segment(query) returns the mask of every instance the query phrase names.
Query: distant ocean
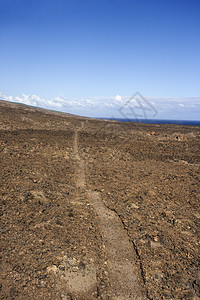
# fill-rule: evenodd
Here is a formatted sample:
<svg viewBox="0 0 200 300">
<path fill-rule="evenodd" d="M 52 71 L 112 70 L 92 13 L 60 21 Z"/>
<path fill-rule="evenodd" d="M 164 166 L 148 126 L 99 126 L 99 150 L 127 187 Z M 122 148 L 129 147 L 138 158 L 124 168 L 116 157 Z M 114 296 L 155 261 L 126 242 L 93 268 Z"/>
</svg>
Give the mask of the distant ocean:
<svg viewBox="0 0 200 300">
<path fill-rule="evenodd" d="M 182 120 L 173 120 L 151 119 L 132 119 L 116 118 L 105 118 L 103 119 L 114 120 L 124 122 L 137 122 L 151 124 L 172 124 L 185 125 L 200 126 L 200 121 Z"/>
</svg>

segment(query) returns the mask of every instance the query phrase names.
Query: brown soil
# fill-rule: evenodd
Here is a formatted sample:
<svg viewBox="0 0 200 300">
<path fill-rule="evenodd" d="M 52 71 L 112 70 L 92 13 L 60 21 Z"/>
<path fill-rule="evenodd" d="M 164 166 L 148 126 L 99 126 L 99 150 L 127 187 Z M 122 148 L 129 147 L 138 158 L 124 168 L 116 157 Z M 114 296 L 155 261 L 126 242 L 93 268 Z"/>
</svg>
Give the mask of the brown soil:
<svg viewBox="0 0 200 300">
<path fill-rule="evenodd" d="M 200 299 L 199 246 L 199 227 L 200 213 L 199 209 L 200 181 L 199 170 L 200 128 L 192 126 L 122 123 L 111 121 L 96 120 L 58 113 L 0 101 L 0 133 L 1 187 L 0 194 L 1 266 L 0 299 L 161 299 Z"/>
</svg>

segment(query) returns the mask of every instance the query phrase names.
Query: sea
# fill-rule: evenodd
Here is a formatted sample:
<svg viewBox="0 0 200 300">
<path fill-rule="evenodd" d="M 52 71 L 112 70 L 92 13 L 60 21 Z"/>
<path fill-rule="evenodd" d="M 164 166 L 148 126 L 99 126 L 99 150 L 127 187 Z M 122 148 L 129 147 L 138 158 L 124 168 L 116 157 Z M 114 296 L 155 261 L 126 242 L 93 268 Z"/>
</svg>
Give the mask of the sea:
<svg viewBox="0 0 200 300">
<path fill-rule="evenodd" d="M 200 120 L 175 120 L 157 119 L 134 119 L 116 118 L 104 118 L 104 119 L 120 121 L 121 122 L 137 122 L 151 124 L 172 124 L 185 125 L 200 126 Z M 103 119 L 102 117 L 101 119 Z"/>
</svg>

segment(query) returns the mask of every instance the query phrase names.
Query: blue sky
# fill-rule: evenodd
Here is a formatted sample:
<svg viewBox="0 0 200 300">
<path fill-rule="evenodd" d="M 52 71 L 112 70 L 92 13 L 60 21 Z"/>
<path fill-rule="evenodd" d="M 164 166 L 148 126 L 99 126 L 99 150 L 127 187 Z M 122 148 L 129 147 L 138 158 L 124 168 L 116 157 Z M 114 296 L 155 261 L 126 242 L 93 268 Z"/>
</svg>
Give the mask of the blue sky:
<svg viewBox="0 0 200 300">
<path fill-rule="evenodd" d="M 70 108 L 76 113 L 88 114 L 88 100 L 94 103 L 89 114 L 101 116 L 113 114 L 113 106 L 117 95 L 121 95 L 121 100 L 125 101 L 137 91 L 154 102 L 162 117 L 169 118 L 168 106 L 176 103 L 178 111 L 174 118 L 200 119 L 200 55 L 200 0 L 194 0 L 39 0 L 0 0 L 0 86 L 1 98 L 66 111 Z M 162 102 L 165 112 L 157 104 Z M 185 108 L 191 105 L 191 111 Z"/>
</svg>

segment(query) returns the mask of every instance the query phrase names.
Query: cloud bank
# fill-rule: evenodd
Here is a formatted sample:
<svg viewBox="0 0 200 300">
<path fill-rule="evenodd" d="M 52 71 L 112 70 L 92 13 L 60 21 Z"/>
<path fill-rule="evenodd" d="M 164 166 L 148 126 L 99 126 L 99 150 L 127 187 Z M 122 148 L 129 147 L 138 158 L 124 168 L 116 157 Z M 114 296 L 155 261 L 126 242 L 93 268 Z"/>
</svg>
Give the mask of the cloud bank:
<svg viewBox="0 0 200 300">
<path fill-rule="evenodd" d="M 116 95 L 112 97 L 102 97 L 80 98 L 69 99 L 62 96 L 58 96 L 48 99 L 43 98 L 37 95 L 23 94 L 20 96 L 7 96 L 0 92 L 0 99 L 13 102 L 49 109 L 75 114 L 91 117 L 114 118 L 136 118 L 140 119 L 144 118 L 155 119 L 165 119 L 188 120 L 200 120 L 200 97 L 192 98 L 162 98 L 144 97 L 138 93 L 133 97 Z"/>
</svg>

